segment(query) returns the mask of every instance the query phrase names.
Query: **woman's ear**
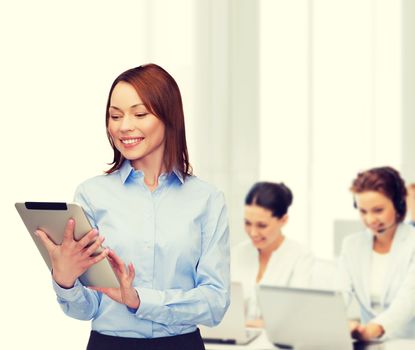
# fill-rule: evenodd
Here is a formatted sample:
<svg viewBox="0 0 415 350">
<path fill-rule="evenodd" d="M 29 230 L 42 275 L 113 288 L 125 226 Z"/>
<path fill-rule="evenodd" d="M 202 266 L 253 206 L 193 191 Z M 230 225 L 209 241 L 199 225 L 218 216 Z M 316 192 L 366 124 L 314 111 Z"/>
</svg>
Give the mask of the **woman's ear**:
<svg viewBox="0 0 415 350">
<path fill-rule="evenodd" d="M 289 218 L 288 214 L 285 214 L 281 219 L 280 217 L 280 221 L 283 227 L 288 221 L 288 217 Z"/>
</svg>

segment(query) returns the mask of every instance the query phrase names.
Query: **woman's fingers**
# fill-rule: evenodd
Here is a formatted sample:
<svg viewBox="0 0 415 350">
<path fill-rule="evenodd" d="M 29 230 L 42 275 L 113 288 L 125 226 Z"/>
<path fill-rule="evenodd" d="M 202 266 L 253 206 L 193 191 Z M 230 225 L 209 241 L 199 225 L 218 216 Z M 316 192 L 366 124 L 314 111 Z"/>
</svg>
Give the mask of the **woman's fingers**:
<svg viewBox="0 0 415 350">
<path fill-rule="evenodd" d="M 105 238 L 101 236 L 98 236 L 93 243 L 89 245 L 87 249 L 84 250 L 84 253 L 86 256 L 90 256 L 94 254 L 101 246 L 101 245 Z"/>
<path fill-rule="evenodd" d="M 348 322 L 349 326 L 349 330 L 352 331 L 356 330 L 359 326 L 360 324 L 360 322 L 352 320 L 353 321 L 350 321 Z"/>
<path fill-rule="evenodd" d="M 83 237 L 77 242 L 79 249 L 84 249 L 84 248 L 89 246 L 93 242 L 97 240 L 98 232 L 96 229 L 93 229 L 90 231 Z"/>
<path fill-rule="evenodd" d="M 95 256 L 90 257 L 89 263 L 89 267 L 88 268 L 93 265 L 101 261 L 107 257 L 108 253 L 108 248 L 105 248 L 101 253 Z"/>
<path fill-rule="evenodd" d="M 108 255 L 112 262 L 111 263 L 114 269 L 115 268 L 121 274 L 126 274 L 126 270 L 125 265 L 121 258 L 117 256 L 113 250 L 110 250 L 109 254 Z"/>
<path fill-rule="evenodd" d="M 121 258 L 117 255 L 116 254 L 112 249 L 109 253 L 109 257 L 118 265 L 124 265 L 124 263 Z"/>
<path fill-rule="evenodd" d="M 111 250 L 110 249 L 108 256 L 108 260 L 110 263 L 115 272 L 116 273 L 121 285 L 125 287 L 130 287 L 135 277 L 135 269 L 133 264 L 129 262 L 128 266 L 125 265 L 121 258 L 120 258 Z"/>
<path fill-rule="evenodd" d="M 63 238 L 62 245 L 67 245 L 71 244 L 74 240 L 74 234 L 75 222 L 73 219 L 69 219 L 66 224 L 64 232 L 64 236 Z"/>
<path fill-rule="evenodd" d="M 38 236 L 49 253 L 51 253 L 56 246 L 47 235 L 44 231 L 38 229 L 34 232 Z"/>
<path fill-rule="evenodd" d="M 116 301 L 120 303 L 124 304 L 132 308 L 137 309 L 140 304 L 140 299 L 137 292 L 133 286 L 133 281 L 135 277 L 135 270 L 134 266 L 131 262 L 126 267 L 124 263 L 113 251 L 109 250 L 107 259 L 113 267 L 118 279 L 120 283 L 120 288 L 113 288 L 91 287 L 88 288 L 95 290 L 104 294 Z"/>
<path fill-rule="evenodd" d="M 132 282 L 134 280 L 135 274 L 135 269 L 133 264 L 131 263 L 130 262 L 128 266 L 129 274 L 129 278 Z"/>
<path fill-rule="evenodd" d="M 117 266 L 113 259 L 110 257 L 110 255 L 108 255 L 107 258 L 110 264 L 113 269 L 117 269 Z M 108 253 L 110 254 L 110 252 Z"/>
</svg>

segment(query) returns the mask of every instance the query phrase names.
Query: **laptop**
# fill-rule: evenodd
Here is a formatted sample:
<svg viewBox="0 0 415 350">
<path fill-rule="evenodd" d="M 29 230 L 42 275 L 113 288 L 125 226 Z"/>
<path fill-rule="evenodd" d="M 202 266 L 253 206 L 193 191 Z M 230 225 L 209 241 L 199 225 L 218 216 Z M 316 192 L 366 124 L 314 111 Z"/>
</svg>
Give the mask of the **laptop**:
<svg viewBox="0 0 415 350">
<path fill-rule="evenodd" d="M 345 304 L 341 293 L 336 291 L 305 289 L 259 285 L 258 290 L 258 299 L 262 312 L 266 333 L 271 343 L 282 349 L 309 350 L 349 350 L 367 348 L 368 343 L 355 342 L 351 337 L 349 330 Z"/>
<path fill-rule="evenodd" d="M 241 345 L 248 344 L 262 332 L 258 329 L 250 329 L 246 327 L 246 325 L 243 289 L 242 284 L 238 282 L 231 282 L 231 303 L 223 319 L 220 324 L 214 327 L 209 327 L 201 325 L 199 327 L 202 337 L 205 343 L 213 343 L 236 344 Z"/>
</svg>

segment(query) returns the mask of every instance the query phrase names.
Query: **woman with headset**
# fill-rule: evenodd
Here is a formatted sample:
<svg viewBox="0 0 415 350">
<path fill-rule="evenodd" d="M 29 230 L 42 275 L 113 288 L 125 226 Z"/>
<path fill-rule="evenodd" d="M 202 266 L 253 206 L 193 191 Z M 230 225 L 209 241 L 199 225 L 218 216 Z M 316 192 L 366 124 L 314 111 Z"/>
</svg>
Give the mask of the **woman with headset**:
<svg viewBox="0 0 415 350">
<path fill-rule="evenodd" d="M 412 226 L 403 223 L 406 213 L 406 190 L 404 182 L 399 173 L 391 167 L 378 167 L 359 173 L 352 183 L 351 189 L 354 199 L 354 204 L 359 213 L 366 230 L 349 236 L 344 240 L 340 257 L 340 280 L 342 289 L 347 291 L 349 297 L 353 294 L 359 303 L 361 317 L 360 322 L 354 321 L 350 323 L 351 333 L 356 339 L 367 340 L 383 337 L 400 338 L 415 338 L 415 230 Z"/>
<path fill-rule="evenodd" d="M 415 226 L 415 183 L 411 183 L 407 185 L 407 193 L 408 191 L 407 197 L 408 217 L 408 221 L 411 225 Z"/>
</svg>

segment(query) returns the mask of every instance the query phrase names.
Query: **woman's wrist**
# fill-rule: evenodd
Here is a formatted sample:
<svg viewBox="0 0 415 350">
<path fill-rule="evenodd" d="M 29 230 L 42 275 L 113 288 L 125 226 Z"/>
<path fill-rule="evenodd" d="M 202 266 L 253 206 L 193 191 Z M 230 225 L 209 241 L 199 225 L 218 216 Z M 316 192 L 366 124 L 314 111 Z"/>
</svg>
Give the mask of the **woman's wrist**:
<svg viewBox="0 0 415 350">
<path fill-rule="evenodd" d="M 66 278 L 63 276 L 62 276 L 55 272 L 55 270 L 52 270 L 52 277 L 55 282 L 62 288 L 66 289 L 70 289 L 74 287 L 76 280 L 75 278 L 75 280 L 71 278 Z"/>
<path fill-rule="evenodd" d="M 385 332 L 383 326 L 379 324 L 375 323 L 370 323 L 367 325 L 367 329 L 369 332 L 369 336 L 371 339 L 378 338 L 382 337 L 383 336 Z"/>
<path fill-rule="evenodd" d="M 131 296 L 126 304 L 130 309 L 132 309 L 136 310 L 139 308 L 140 304 L 140 299 L 138 293 L 135 288 L 132 287 L 132 289 L 129 294 L 131 295 Z"/>
</svg>

